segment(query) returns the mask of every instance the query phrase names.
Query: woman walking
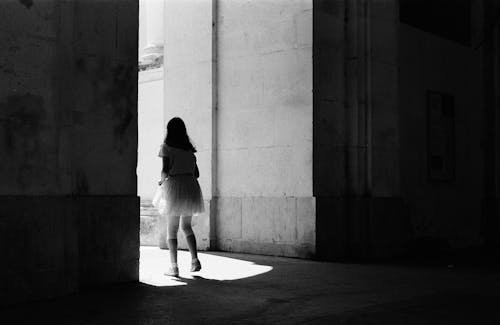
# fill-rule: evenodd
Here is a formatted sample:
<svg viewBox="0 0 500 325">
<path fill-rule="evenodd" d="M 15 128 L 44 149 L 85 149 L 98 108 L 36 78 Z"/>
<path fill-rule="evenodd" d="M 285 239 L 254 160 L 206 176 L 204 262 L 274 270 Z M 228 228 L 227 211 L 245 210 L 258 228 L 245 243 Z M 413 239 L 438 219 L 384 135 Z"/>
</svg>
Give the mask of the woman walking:
<svg viewBox="0 0 500 325">
<path fill-rule="evenodd" d="M 201 270 L 201 264 L 197 255 L 196 238 L 191 226 L 192 216 L 204 212 L 204 205 L 201 190 L 198 182 L 199 172 L 194 154 L 196 150 L 190 141 L 184 122 L 178 116 L 170 120 L 167 125 L 167 133 L 159 153 L 163 161 L 161 173 L 159 200 L 153 203 L 159 208 L 161 216 L 160 221 L 167 230 L 167 236 L 171 265 L 169 269 L 165 274 L 171 276 L 178 276 L 179 272 L 177 261 L 177 236 L 179 225 L 184 233 L 192 259 L 191 272 L 195 272 Z"/>
</svg>

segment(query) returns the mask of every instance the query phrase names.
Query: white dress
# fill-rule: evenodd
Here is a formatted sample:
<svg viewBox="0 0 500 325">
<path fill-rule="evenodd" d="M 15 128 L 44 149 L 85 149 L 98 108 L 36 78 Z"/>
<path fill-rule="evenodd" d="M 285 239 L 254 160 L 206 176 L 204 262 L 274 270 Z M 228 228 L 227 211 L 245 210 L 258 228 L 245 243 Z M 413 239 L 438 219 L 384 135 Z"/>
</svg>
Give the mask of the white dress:
<svg viewBox="0 0 500 325">
<path fill-rule="evenodd" d="M 158 188 L 153 200 L 153 204 L 163 216 L 192 216 L 204 212 L 204 205 L 202 193 L 195 172 L 197 169 L 196 158 L 193 152 L 177 148 L 162 144 L 159 154 L 159 156 L 168 158 L 168 175 L 166 179 Z"/>
</svg>

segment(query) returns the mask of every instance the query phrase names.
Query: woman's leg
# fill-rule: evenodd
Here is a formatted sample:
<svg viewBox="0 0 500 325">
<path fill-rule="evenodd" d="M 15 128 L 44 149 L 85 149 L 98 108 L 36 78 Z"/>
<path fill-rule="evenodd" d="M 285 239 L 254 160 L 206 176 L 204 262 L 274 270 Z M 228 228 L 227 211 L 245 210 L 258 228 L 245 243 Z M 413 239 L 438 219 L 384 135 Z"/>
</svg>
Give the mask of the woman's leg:
<svg viewBox="0 0 500 325">
<path fill-rule="evenodd" d="M 165 221 L 161 222 L 160 221 L 159 238 L 158 245 L 160 249 L 168 249 L 167 236 L 167 226 Z"/>
<path fill-rule="evenodd" d="M 167 231 L 169 251 L 171 263 L 172 267 L 177 267 L 177 249 L 178 245 L 177 240 L 177 234 L 179 227 L 179 221 L 180 217 L 178 216 L 169 216 L 168 219 Z"/>
<path fill-rule="evenodd" d="M 189 250 L 191 254 L 192 260 L 197 260 L 197 250 L 196 239 L 193 231 L 191 225 L 192 216 L 182 216 L 181 221 L 181 228 L 185 235 Z"/>
</svg>

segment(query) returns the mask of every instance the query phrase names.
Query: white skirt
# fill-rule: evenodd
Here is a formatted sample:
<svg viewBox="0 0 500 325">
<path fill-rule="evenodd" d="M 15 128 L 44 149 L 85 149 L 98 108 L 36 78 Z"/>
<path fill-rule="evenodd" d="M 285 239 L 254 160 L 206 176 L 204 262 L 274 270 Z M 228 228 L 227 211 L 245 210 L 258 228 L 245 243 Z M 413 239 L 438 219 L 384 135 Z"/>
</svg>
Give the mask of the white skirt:
<svg viewBox="0 0 500 325">
<path fill-rule="evenodd" d="M 194 176 L 188 175 L 169 176 L 157 190 L 152 203 L 158 210 L 162 216 L 192 216 L 204 212 L 204 204 L 201 189 L 197 180 Z"/>
</svg>

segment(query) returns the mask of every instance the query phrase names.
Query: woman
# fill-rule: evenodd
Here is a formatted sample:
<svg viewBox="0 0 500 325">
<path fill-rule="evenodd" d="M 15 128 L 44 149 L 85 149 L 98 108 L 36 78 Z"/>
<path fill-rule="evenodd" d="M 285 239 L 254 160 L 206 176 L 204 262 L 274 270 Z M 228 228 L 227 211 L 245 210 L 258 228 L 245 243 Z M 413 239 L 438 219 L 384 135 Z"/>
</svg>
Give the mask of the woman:
<svg viewBox="0 0 500 325">
<path fill-rule="evenodd" d="M 170 120 L 167 125 L 167 133 L 159 153 L 163 161 L 163 165 L 161 173 L 161 179 L 159 183 L 161 193 L 160 202 L 155 205 L 160 208 L 161 217 L 160 221 L 167 229 L 167 240 L 169 249 L 171 266 L 165 275 L 178 276 L 179 272 L 177 262 L 177 235 L 180 224 L 185 236 L 192 259 L 191 272 L 199 271 L 202 267 L 197 255 L 196 239 L 191 226 L 192 216 L 204 212 L 204 205 L 201 190 L 198 182 L 199 172 L 194 154 L 196 150 L 189 140 L 184 122 L 178 116 Z"/>
</svg>

